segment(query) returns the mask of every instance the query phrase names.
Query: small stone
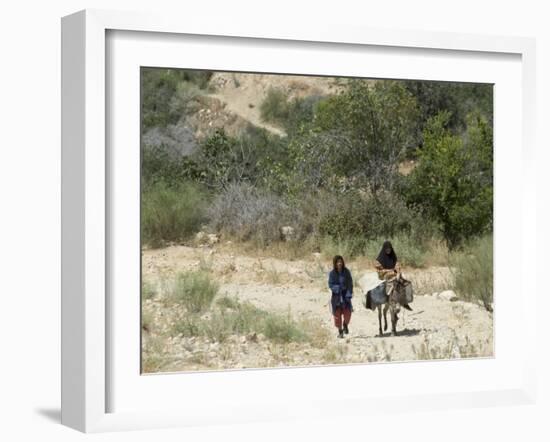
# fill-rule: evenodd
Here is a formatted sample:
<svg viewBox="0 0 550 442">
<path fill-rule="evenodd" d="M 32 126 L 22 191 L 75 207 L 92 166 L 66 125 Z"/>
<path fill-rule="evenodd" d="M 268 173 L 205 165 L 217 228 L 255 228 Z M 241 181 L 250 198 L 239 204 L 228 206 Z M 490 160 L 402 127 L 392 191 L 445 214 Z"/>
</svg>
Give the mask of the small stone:
<svg viewBox="0 0 550 442">
<path fill-rule="evenodd" d="M 453 290 L 447 290 L 440 293 L 439 292 L 438 298 L 443 300 L 450 301 L 454 301 L 458 300 L 458 298 Z"/>
<path fill-rule="evenodd" d="M 289 241 L 293 239 L 295 235 L 295 229 L 291 226 L 284 226 L 280 228 L 281 239 L 284 241 Z"/>
</svg>

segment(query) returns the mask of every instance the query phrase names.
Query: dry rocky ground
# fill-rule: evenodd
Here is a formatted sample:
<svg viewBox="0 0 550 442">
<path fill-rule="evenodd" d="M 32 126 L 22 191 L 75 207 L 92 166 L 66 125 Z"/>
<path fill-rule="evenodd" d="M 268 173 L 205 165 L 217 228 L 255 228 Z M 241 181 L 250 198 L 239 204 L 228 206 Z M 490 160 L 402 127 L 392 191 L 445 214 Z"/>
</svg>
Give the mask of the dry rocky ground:
<svg viewBox="0 0 550 442">
<path fill-rule="evenodd" d="M 331 263 L 319 254 L 303 259 L 290 260 L 264 256 L 252 252 L 248 253 L 228 242 L 203 247 L 172 246 L 161 249 L 144 250 L 142 257 L 143 280 L 147 282 L 150 293 L 143 297 L 142 311 L 143 323 L 143 372 L 234 369 L 246 368 L 317 365 L 339 363 L 362 363 L 468 357 L 485 357 L 493 355 L 493 317 L 482 305 L 456 300 L 448 290 L 450 278 L 449 270 L 444 267 L 433 267 L 426 269 L 404 269 L 405 273 L 415 286 L 414 311 L 400 313 L 397 336 L 390 336 L 389 331 L 382 336 L 378 336 L 378 313 L 364 309 L 360 287 L 354 288 L 354 308 L 349 335 L 344 339 L 337 339 L 328 305 L 329 295 L 326 279 Z M 304 329 L 310 337 L 307 341 L 284 343 L 271 340 L 261 333 L 231 334 L 220 341 L 203 335 L 195 336 L 178 332 L 178 324 L 190 316 L 184 308 L 170 301 L 167 294 L 166 285 L 179 271 L 206 271 L 221 284 L 216 298 L 226 297 L 249 303 L 264 311 L 287 315 Z M 348 263 L 356 280 L 372 268 L 372 262 L 362 259 Z M 197 320 L 206 322 L 211 319 L 212 312 L 205 312 Z"/>
</svg>

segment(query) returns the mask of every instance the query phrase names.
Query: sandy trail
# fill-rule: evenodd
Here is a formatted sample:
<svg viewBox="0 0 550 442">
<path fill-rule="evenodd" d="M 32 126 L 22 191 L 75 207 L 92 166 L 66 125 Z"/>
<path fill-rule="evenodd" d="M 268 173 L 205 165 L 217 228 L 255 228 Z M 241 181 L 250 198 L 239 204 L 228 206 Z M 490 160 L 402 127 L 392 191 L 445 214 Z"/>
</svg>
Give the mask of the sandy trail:
<svg viewBox="0 0 550 442">
<path fill-rule="evenodd" d="M 350 334 L 343 340 L 336 337 L 338 331 L 334 328 L 328 304 L 329 294 L 326 279 L 331 262 L 313 256 L 309 259 L 289 261 L 268 257 L 245 256 L 222 246 L 213 249 L 174 246 L 163 249 L 144 251 L 142 260 L 144 277 L 150 279 L 162 279 L 179 271 L 188 270 L 208 269 L 221 282 L 220 295 L 228 295 L 251 303 L 264 310 L 284 313 L 289 312 L 294 318 L 316 320 L 327 332 L 326 349 L 336 349 L 339 355 L 348 362 L 417 360 L 418 353 L 427 342 L 435 355 L 448 354 L 454 357 L 464 357 L 464 349 L 469 345 L 475 347 L 475 355 L 491 357 L 493 345 L 493 316 L 478 304 L 460 301 L 451 302 L 429 292 L 429 281 L 444 290 L 447 276 L 445 268 L 415 269 L 404 269 L 408 278 L 412 280 L 415 287 L 415 297 L 412 304 L 413 312 L 401 311 L 397 336 L 390 336 L 389 329 L 382 337 L 378 336 L 378 322 L 377 313 L 363 308 L 363 296 L 359 287 L 354 288 L 354 310 L 350 326 Z M 260 357 L 261 352 L 247 347 L 246 356 L 216 364 L 216 368 L 263 366 L 273 364 L 271 360 Z M 294 349 L 296 355 L 286 355 L 285 361 L 290 365 L 307 365 L 326 358 L 326 353 L 298 347 Z M 349 266 L 356 280 L 366 271 L 372 271 L 367 262 L 351 262 Z M 170 367 L 178 370 L 190 368 L 189 364 L 183 364 L 176 361 Z"/>
</svg>

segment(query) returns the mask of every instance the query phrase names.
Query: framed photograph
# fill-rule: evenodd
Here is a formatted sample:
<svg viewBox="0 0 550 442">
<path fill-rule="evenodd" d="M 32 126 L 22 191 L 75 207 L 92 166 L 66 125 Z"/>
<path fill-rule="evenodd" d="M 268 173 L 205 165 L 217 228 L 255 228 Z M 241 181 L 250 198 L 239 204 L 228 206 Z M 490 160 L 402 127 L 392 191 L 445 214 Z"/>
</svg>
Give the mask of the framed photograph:
<svg viewBox="0 0 550 442">
<path fill-rule="evenodd" d="M 193 20 L 145 14 L 87 10 L 62 18 L 62 423 L 85 432 L 259 421 L 392 411 L 533 403 L 535 390 L 535 323 L 528 313 L 535 289 L 530 273 L 528 237 L 535 225 L 534 177 L 530 172 L 534 159 L 534 41 L 522 38 L 350 28 L 335 26 L 288 29 L 245 23 L 213 24 L 194 16 Z M 331 387 L 338 379 L 346 386 L 335 395 Z"/>
</svg>

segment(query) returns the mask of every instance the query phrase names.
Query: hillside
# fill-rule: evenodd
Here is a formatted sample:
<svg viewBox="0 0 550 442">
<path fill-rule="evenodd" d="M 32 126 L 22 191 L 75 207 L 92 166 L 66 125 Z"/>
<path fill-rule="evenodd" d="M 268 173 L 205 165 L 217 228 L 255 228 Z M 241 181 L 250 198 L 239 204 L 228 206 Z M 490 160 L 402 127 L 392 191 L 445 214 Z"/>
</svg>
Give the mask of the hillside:
<svg viewBox="0 0 550 442">
<path fill-rule="evenodd" d="M 262 128 L 277 136 L 285 136 L 284 129 L 263 120 L 260 111 L 261 105 L 272 87 L 285 93 L 289 100 L 311 96 L 324 96 L 336 93 L 338 89 L 333 78 L 325 77 L 295 76 L 268 74 L 253 75 L 241 73 L 216 72 L 212 75 L 206 88 L 191 99 L 193 111 L 181 115 L 178 122 L 164 127 L 153 127 L 143 135 L 144 146 L 162 146 L 176 156 L 188 155 L 194 151 L 199 142 L 212 134 L 214 130 L 223 128 L 228 135 L 236 137 L 251 126 Z"/>
<path fill-rule="evenodd" d="M 298 76 L 267 74 L 254 75 L 238 73 L 215 73 L 210 80 L 210 84 L 216 91 L 209 96 L 219 99 L 224 105 L 226 111 L 237 115 L 243 119 L 258 127 L 262 127 L 277 135 L 284 135 L 284 129 L 262 121 L 260 110 L 261 105 L 271 88 L 278 89 L 285 93 L 289 100 L 311 96 L 323 96 L 336 93 L 338 88 L 334 83 L 334 79 L 329 77 Z"/>
</svg>

